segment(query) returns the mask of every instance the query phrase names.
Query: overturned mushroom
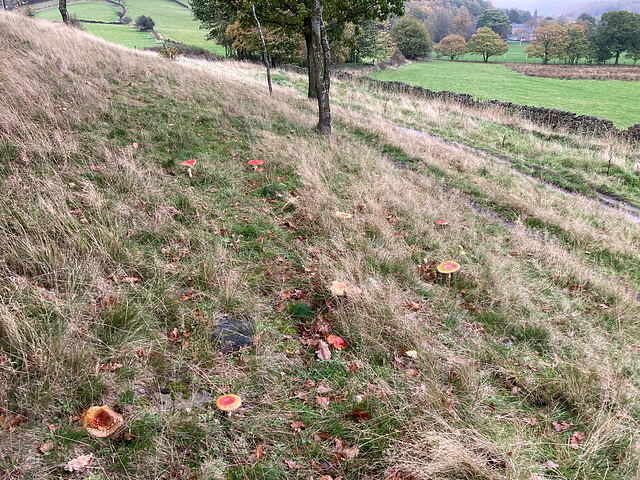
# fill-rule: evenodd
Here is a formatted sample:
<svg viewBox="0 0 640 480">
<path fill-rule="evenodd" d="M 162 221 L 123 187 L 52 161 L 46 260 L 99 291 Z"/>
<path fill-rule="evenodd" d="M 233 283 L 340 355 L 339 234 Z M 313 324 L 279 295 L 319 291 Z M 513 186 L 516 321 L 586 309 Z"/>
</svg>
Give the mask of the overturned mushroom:
<svg viewBox="0 0 640 480">
<path fill-rule="evenodd" d="M 101 406 L 94 406 L 85 411 L 82 418 L 83 424 L 83 428 L 92 436 L 100 438 L 107 438 L 113 435 L 120 430 L 124 423 L 123 417 L 119 414 L 115 412 L 106 405 Z"/>
</svg>

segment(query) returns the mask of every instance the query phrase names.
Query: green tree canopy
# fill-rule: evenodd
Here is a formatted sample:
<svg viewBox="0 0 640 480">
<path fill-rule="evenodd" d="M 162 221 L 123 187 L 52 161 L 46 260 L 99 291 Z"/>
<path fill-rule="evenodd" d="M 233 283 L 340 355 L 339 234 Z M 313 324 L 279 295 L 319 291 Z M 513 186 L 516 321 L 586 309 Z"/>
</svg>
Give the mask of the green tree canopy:
<svg viewBox="0 0 640 480">
<path fill-rule="evenodd" d="M 467 45 L 467 50 L 468 52 L 482 55 L 484 62 L 488 62 L 489 56 L 502 55 L 508 51 L 508 46 L 506 42 L 502 40 L 498 34 L 488 27 L 484 27 L 479 29 L 477 33 L 473 35 Z"/>
<path fill-rule="evenodd" d="M 640 14 L 623 11 L 611 11 L 603 14 L 595 36 L 595 41 L 599 49 L 604 55 L 608 54 L 608 58 L 614 57 L 616 66 L 618 64 L 621 53 L 640 47 Z"/>
<path fill-rule="evenodd" d="M 511 32 L 511 23 L 509 19 L 502 11 L 496 9 L 486 10 L 478 19 L 475 26 L 480 29 L 485 27 L 489 28 L 496 33 L 502 38 L 506 38 Z"/>
<path fill-rule="evenodd" d="M 419 20 L 411 16 L 403 16 L 394 23 L 392 29 L 392 36 L 398 48 L 406 58 L 415 58 L 421 56 L 426 56 L 432 51 L 433 47 L 432 41 L 426 28 Z"/>
</svg>

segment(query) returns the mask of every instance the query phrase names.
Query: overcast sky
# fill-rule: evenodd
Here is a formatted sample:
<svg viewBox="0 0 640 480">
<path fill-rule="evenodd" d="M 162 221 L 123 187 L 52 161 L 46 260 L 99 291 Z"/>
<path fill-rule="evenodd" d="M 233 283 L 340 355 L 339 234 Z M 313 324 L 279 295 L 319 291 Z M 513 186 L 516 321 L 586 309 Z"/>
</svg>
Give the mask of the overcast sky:
<svg viewBox="0 0 640 480">
<path fill-rule="evenodd" d="M 586 0 L 506 0 L 492 0 L 493 5 L 498 8 L 506 8 L 513 7 L 533 12 L 537 9 L 540 14 L 550 14 L 569 9 L 573 6 L 585 3 Z"/>
</svg>

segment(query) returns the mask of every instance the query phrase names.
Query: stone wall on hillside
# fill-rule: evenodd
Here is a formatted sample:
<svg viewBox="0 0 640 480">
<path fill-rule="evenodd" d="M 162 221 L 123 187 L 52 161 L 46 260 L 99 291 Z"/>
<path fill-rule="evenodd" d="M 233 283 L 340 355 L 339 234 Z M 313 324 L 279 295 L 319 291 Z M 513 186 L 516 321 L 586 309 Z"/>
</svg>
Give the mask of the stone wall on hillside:
<svg viewBox="0 0 640 480">
<path fill-rule="evenodd" d="M 340 71 L 335 71 L 331 74 L 337 79 L 355 82 L 374 90 L 434 100 L 471 107 L 484 108 L 498 108 L 536 123 L 574 133 L 619 136 L 628 140 L 640 142 L 640 122 L 625 131 L 620 131 L 612 121 L 594 116 L 580 115 L 570 112 L 554 109 L 523 105 L 495 100 L 479 101 L 474 99 L 473 95 L 444 91 L 435 91 L 422 87 L 395 81 L 383 81 L 364 76 L 359 76 Z M 290 65 L 285 65 L 280 68 L 297 73 L 307 74 L 306 68 Z"/>
</svg>

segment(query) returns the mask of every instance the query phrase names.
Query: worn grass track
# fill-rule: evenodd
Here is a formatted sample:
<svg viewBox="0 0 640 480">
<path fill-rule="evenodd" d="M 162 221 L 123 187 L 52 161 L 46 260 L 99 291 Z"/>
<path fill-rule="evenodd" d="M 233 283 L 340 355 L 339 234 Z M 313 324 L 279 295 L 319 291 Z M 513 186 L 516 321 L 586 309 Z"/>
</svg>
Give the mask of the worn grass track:
<svg viewBox="0 0 640 480">
<path fill-rule="evenodd" d="M 334 82 L 335 135 L 327 139 L 314 134 L 316 104 L 306 99 L 303 77 L 276 71 L 276 97 L 268 97 L 262 71 L 244 63 L 174 62 L 116 47 L 63 27 L 0 13 L 0 90 L 0 186 L 0 419 L 0 470 L 6 478 L 141 478 L 264 479 L 337 477 L 395 479 L 629 479 L 638 473 L 639 224 L 570 187 L 579 174 L 633 203 L 638 146 L 614 144 L 614 173 L 605 176 L 610 141 L 552 132 L 495 111 L 472 110 L 372 93 L 348 83 Z M 90 406 L 107 403 L 124 416 L 126 437 L 102 440 L 88 436 L 74 418 Z M 253 324 L 253 346 L 235 353 L 223 352 L 210 338 L 225 315 Z M 242 395 L 244 405 L 231 416 L 221 415 L 211 403 L 224 391 Z M 347 348 L 322 361 L 315 351 L 330 332 L 346 339 Z M 94 462 L 85 473 L 71 475 L 62 469 L 69 459 L 93 452 Z M 553 183 L 567 188 L 551 188 L 523 170 L 536 164 L 553 172 Z M 449 279 L 434 272 L 436 263 L 454 259 L 463 267 Z M 347 297 L 336 297 L 329 291 L 334 279 L 347 283 Z M 197 159 L 191 178 L 178 163 Z M 251 158 L 264 160 L 262 173 L 246 164 Z M 337 218 L 335 211 L 351 212 L 352 219 Z M 524 166 L 497 161 L 500 154 Z"/>
</svg>

